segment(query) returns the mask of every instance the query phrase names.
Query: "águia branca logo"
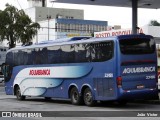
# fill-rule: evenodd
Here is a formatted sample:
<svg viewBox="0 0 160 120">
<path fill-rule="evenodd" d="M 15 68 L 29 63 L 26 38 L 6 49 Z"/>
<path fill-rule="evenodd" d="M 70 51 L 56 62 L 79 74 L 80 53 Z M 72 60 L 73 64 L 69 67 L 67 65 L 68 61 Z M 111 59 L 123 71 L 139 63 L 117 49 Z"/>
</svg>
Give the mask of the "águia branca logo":
<svg viewBox="0 0 160 120">
<path fill-rule="evenodd" d="M 136 73 L 141 73 L 154 72 L 156 71 L 156 68 L 153 66 L 149 67 L 140 67 L 130 68 L 126 68 L 123 70 L 123 74 Z"/>
</svg>

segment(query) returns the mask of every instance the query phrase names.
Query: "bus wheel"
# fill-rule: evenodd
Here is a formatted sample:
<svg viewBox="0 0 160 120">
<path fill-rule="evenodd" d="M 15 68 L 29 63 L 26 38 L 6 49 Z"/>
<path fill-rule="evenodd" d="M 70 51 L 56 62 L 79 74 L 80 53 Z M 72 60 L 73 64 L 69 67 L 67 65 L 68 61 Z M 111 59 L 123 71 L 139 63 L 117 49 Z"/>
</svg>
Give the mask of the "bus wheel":
<svg viewBox="0 0 160 120">
<path fill-rule="evenodd" d="M 76 87 L 75 87 L 71 89 L 70 94 L 72 104 L 77 105 L 83 104 L 82 103 L 82 99 L 79 94 L 79 93 Z"/>
<path fill-rule="evenodd" d="M 19 86 L 16 88 L 16 96 L 18 100 L 24 100 L 25 98 L 25 96 L 22 96 L 21 93 Z"/>
<path fill-rule="evenodd" d="M 93 96 L 91 90 L 88 88 L 87 87 L 84 91 L 83 100 L 84 98 L 84 103 L 88 106 L 94 106 L 95 105 L 95 101 L 93 100 Z"/>
</svg>

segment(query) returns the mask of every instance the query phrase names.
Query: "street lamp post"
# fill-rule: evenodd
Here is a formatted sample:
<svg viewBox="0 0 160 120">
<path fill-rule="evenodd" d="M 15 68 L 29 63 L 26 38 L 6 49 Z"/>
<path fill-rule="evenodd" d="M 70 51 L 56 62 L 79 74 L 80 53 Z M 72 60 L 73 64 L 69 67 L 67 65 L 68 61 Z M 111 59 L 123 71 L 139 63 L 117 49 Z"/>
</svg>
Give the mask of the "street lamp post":
<svg viewBox="0 0 160 120">
<path fill-rule="evenodd" d="M 49 20 L 51 19 L 51 15 L 47 15 L 48 23 L 48 41 L 49 39 Z"/>
</svg>

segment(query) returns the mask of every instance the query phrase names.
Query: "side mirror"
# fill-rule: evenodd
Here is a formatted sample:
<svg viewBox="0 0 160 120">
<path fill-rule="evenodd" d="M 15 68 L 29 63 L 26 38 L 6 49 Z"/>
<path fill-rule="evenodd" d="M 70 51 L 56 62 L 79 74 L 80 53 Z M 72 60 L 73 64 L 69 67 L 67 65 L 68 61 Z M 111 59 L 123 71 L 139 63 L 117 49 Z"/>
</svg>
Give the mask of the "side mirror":
<svg viewBox="0 0 160 120">
<path fill-rule="evenodd" d="M 1 71 L 5 78 L 6 77 L 8 76 L 9 69 L 9 65 L 6 65 L 4 62 L 1 66 Z"/>
</svg>

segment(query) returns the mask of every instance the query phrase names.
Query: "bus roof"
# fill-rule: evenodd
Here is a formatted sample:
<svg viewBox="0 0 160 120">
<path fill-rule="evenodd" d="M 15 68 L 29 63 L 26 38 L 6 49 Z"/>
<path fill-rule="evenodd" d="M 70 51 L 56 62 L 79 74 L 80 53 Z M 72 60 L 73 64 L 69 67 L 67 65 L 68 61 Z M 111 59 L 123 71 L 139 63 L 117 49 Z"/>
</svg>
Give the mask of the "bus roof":
<svg viewBox="0 0 160 120">
<path fill-rule="evenodd" d="M 57 45 L 62 45 L 69 44 L 67 45 L 71 44 L 82 43 L 99 42 L 98 41 L 115 40 L 125 39 L 132 38 L 136 38 L 134 37 L 139 38 L 137 37 L 146 38 L 152 38 L 152 36 L 148 35 L 140 34 L 136 34 L 134 35 L 125 35 L 113 36 L 100 38 L 90 37 L 75 37 L 69 38 L 57 39 L 57 41 L 55 40 L 43 41 L 37 44 L 35 44 L 28 46 L 22 46 L 14 48 L 11 49 L 6 52 L 8 52 L 16 50 L 30 49 L 34 48 L 47 47 Z"/>
<path fill-rule="evenodd" d="M 88 37 L 78 36 L 79 37 L 74 37 L 62 38 L 55 40 L 51 40 L 45 41 L 47 40 L 43 41 L 42 41 L 34 45 L 48 44 L 59 43 L 60 43 L 72 41 L 84 40 L 89 39 L 92 37 Z"/>
</svg>

